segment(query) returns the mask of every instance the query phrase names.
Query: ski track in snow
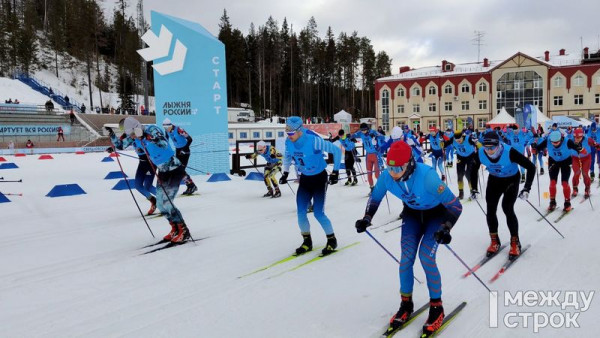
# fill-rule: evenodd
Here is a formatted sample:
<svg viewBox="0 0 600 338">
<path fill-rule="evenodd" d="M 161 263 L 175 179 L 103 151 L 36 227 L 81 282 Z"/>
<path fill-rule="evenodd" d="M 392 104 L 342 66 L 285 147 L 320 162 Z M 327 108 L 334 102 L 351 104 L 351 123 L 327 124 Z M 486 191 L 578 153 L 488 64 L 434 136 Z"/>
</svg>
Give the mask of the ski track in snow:
<svg viewBox="0 0 600 338">
<path fill-rule="evenodd" d="M 368 237 L 355 232 L 354 222 L 364 214 L 369 186 L 360 179 L 357 187 L 343 186 L 344 180 L 328 189 L 326 212 L 332 221 L 340 247 L 359 241 L 358 245 L 287 273 L 282 273 L 318 255 L 318 250 L 241 279 L 236 278 L 289 256 L 301 242 L 296 216 L 295 197 L 287 186 L 281 186 L 283 196 L 277 199 L 263 198 L 264 183 L 233 176 L 230 182 L 204 183 L 209 176 L 194 176 L 201 196 L 174 199 L 195 238 L 210 237 L 205 240 L 142 256 L 143 246 L 157 241 L 171 229 L 164 217 L 147 220 L 156 237 L 151 237 L 128 191 L 110 190 L 119 180 L 102 180 L 108 172 L 120 170 L 115 163 L 99 161 L 107 154 L 60 154 L 53 160 L 39 161 L 35 155 L 22 158 L 5 157 L 21 168 L 1 171 L 5 179 L 23 179 L 23 183 L 4 183 L 2 192 L 22 192 L 24 197 L 8 196 L 13 202 L 0 204 L 4 222 L 0 229 L 0 317 L 1 337 L 49 337 L 72 336 L 101 337 L 209 337 L 222 336 L 245 337 L 373 337 L 382 332 L 399 305 L 398 265 Z M 497 282 L 488 285 L 494 290 L 595 290 L 600 282 L 600 264 L 594 256 L 594 239 L 598 237 L 598 213 L 584 203 L 555 226 L 566 236 L 564 240 L 543 221 L 535 222 L 539 216 L 526 202 L 517 200 L 516 207 L 522 244 L 533 245 Z M 531 328 L 488 328 L 488 293 L 474 277 L 462 278 L 466 270 L 445 247 L 439 247 L 436 259 L 442 275 L 444 307 L 447 313 L 464 300 L 469 304 L 441 336 L 535 337 Z M 463 214 L 452 232 L 452 248 L 470 265 L 481 259 L 489 242 L 485 217 L 475 202 L 464 204 Z M 589 310 L 579 316 L 580 329 L 541 329 L 541 337 L 595 335 L 600 307 L 594 299 Z M 371 231 L 396 257 L 400 257 L 399 240 L 402 229 L 384 233 L 400 223 L 393 222 Z M 383 201 L 373 221 L 375 227 L 396 219 L 403 204 L 388 193 L 391 213 Z M 88 194 L 61 198 L 44 197 L 55 184 L 78 183 Z M 507 249 L 476 272 L 486 283 L 506 260 Z M 326 244 L 325 234 L 310 213 L 314 248 Z M 428 301 L 427 285 L 415 283 L 414 298 L 416 308 Z M 426 312 L 397 336 L 417 336 L 426 317 Z M 499 207 L 499 232 L 501 241 L 508 244 L 510 238 L 503 213 Z M 535 179 L 529 201 L 543 212 L 549 201 L 543 200 L 539 208 Z M 126 173 L 133 178 L 137 164 L 136 159 L 122 158 Z M 415 276 L 426 283 L 421 264 L 418 259 L 415 263 Z M 135 196 L 144 213 L 149 203 L 136 191 Z M 540 177 L 540 191 L 548 191 L 548 174 Z M 449 168 L 452 176 L 450 187 L 456 192 L 456 168 Z M 598 195 L 598 184 L 592 184 L 592 203 Z M 558 187 L 557 201 L 562 208 L 562 188 Z M 485 209 L 485 199 L 478 200 Z"/>
</svg>

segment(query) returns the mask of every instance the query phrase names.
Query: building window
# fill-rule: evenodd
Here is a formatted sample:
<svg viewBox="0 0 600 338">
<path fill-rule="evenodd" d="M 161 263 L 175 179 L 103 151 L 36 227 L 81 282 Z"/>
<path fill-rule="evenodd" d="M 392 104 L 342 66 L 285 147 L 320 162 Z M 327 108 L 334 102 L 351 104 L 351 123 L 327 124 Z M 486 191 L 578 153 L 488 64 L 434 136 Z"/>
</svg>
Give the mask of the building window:
<svg viewBox="0 0 600 338">
<path fill-rule="evenodd" d="M 413 113 L 420 113 L 420 104 L 413 104 Z"/>
<path fill-rule="evenodd" d="M 486 128 L 486 123 L 487 125 L 488 119 L 486 118 L 479 118 L 477 119 L 478 123 L 477 121 L 478 125 L 478 129 L 479 128 L 481 129 Z"/>
<path fill-rule="evenodd" d="M 463 111 L 468 111 L 469 109 L 469 101 L 462 101 L 461 103 L 461 107 Z"/>
<path fill-rule="evenodd" d="M 563 85 L 564 79 L 560 76 L 556 76 L 553 81 L 555 89 L 556 88 L 558 88 L 563 87 L 564 83 Z"/>
<path fill-rule="evenodd" d="M 420 88 L 418 87 L 414 87 L 412 90 L 412 95 L 415 96 L 419 96 L 420 94 Z"/>
<path fill-rule="evenodd" d="M 485 82 L 481 82 L 479 85 L 479 89 L 478 87 L 479 92 L 487 92 L 487 84 Z"/>
<path fill-rule="evenodd" d="M 596 78 L 596 85 L 600 85 L 600 76 L 599 76 L 597 77 Z"/>
<path fill-rule="evenodd" d="M 574 104 L 577 105 L 582 105 L 583 103 L 583 95 L 574 95 Z"/>
<path fill-rule="evenodd" d="M 503 106 L 511 116 L 515 116 L 516 111 L 523 108 L 524 103 L 540 102 L 539 109 L 545 111 L 543 106 L 544 90 L 543 85 L 540 85 L 540 88 L 535 88 L 537 85 L 542 83 L 542 77 L 535 71 L 529 70 L 504 73 L 498 80 L 495 87 L 496 89 L 496 110 L 500 110 Z"/>
<path fill-rule="evenodd" d="M 260 137 L 260 132 L 253 132 L 253 138 L 255 139 L 259 139 Z"/>
<path fill-rule="evenodd" d="M 388 90 L 384 90 L 382 93 L 382 101 L 381 99 L 382 105 L 382 127 L 385 131 L 389 130 L 389 101 L 390 94 Z"/>
<path fill-rule="evenodd" d="M 452 86 L 450 85 L 446 85 L 444 88 L 444 93 L 447 94 L 451 94 L 453 93 L 452 88 Z"/>
<path fill-rule="evenodd" d="M 554 96 L 553 101 L 554 101 L 554 105 L 557 106 L 562 106 L 563 104 L 563 97 L 561 96 Z"/>
<path fill-rule="evenodd" d="M 436 103 L 429 103 L 428 107 L 428 111 L 431 112 L 436 112 L 437 110 Z"/>
<path fill-rule="evenodd" d="M 540 79 L 535 79 L 533 82 L 533 88 L 536 89 L 541 89 L 542 87 L 542 80 Z"/>
<path fill-rule="evenodd" d="M 228 133 L 228 138 L 231 139 L 233 139 L 233 133 L 231 132 Z"/>
<path fill-rule="evenodd" d="M 452 111 L 452 102 L 445 102 L 444 105 L 445 111 Z"/>
<path fill-rule="evenodd" d="M 479 100 L 479 110 L 483 110 L 487 109 L 487 100 Z"/>
<path fill-rule="evenodd" d="M 470 86 L 467 84 L 463 84 L 461 87 L 461 92 L 464 93 L 469 93 L 470 89 Z"/>
<path fill-rule="evenodd" d="M 398 105 L 397 108 L 397 113 L 400 114 L 404 113 L 405 111 L 404 105 Z"/>
<path fill-rule="evenodd" d="M 284 132 L 282 131 L 278 131 L 278 136 L 279 138 L 284 137 Z"/>
<path fill-rule="evenodd" d="M 595 94 L 595 102 L 596 104 L 600 104 L 600 94 Z"/>
<path fill-rule="evenodd" d="M 573 81 L 573 85 L 579 87 L 584 85 L 584 79 L 581 75 L 577 75 L 574 79 Z"/>
<path fill-rule="evenodd" d="M 399 88 L 397 91 L 397 96 L 400 97 L 404 97 L 405 95 L 404 90 L 403 88 Z"/>
<path fill-rule="evenodd" d="M 430 86 L 429 89 L 429 94 L 432 95 L 436 95 L 437 91 L 435 86 Z"/>
<path fill-rule="evenodd" d="M 246 132 L 240 132 L 240 139 L 247 139 L 248 137 L 248 133 Z"/>
<path fill-rule="evenodd" d="M 397 126 L 401 127 L 403 130 L 405 123 L 406 125 L 406 122 L 402 120 L 397 122 Z"/>
<path fill-rule="evenodd" d="M 435 128 L 436 126 L 436 120 L 428 120 L 428 126 L 429 130 L 431 128 Z"/>
<path fill-rule="evenodd" d="M 273 133 L 269 131 L 268 131 L 266 132 L 265 133 L 265 137 L 268 138 L 273 138 Z"/>
</svg>

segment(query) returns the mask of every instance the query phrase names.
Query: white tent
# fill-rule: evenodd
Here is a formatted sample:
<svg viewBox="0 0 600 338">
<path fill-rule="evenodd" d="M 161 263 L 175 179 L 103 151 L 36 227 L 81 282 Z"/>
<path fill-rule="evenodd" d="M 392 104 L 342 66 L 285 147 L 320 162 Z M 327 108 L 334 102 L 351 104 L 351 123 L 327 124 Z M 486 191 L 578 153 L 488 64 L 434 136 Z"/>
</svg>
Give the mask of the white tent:
<svg viewBox="0 0 600 338">
<path fill-rule="evenodd" d="M 352 121 L 352 115 L 344 110 L 342 110 L 335 114 L 334 115 L 334 121 L 340 123 L 351 123 Z"/>
<path fill-rule="evenodd" d="M 501 112 L 495 117 L 487 123 L 488 126 L 493 127 L 499 126 L 503 126 L 516 123 L 516 120 L 511 116 L 507 112 L 504 107 L 502 107 Z"/>
<path fill-rule="evenodd" d="M 546 121 L 550 121 L 551 119 L 549 118 L 543 113 L 538 109 L 537 110 L 537 123 L 543 125 L 544 125 Z"/>
</svg>

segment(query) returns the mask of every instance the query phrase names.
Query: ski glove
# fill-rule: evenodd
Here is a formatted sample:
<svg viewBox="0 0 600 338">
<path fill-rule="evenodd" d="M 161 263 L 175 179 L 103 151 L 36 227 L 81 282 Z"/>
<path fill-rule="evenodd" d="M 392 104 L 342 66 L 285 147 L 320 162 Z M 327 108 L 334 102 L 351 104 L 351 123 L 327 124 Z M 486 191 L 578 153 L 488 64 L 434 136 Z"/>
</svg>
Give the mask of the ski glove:
<svg viewBox="0 0 600 338">
<path fill-rule="evenodd" d="M 450 234 L 450 227 L 447 222 L 446 224 L 441 225 L 440 229 L 434 233 L 434 238 L 438 244 L 448 244 L 452 241 L 452 237 Z"/>
<path fill-rule="evenodd" d="M 252 154 L 246 154 L 245 157 L 247 159 L 251 159 L 252 158 Z"/>
<path fill-rule="evenodd" d="M 329 184 L 332 185 L 337 184 L 338 182 L 339 173 L 338 170 L 335 170 L 330 174 L 329 179 Z"/>
<path fill-rule="evenodd" d="M 371 218 L 368 216 L 366 216 L 362 218 L 364 219 L 357 220 L 355 224 L 356 229 L 357 233 L 361 233 L 365 231 L 367 227 L 371 226 Z"/>
<path fill-rule="evenodd" d="M 361 161 L 360 157 L 357 156 L 356 158 L 356 162 L 361 163 Z"/>
<path fill-rule="evenodd" d="M 114 148 L 112 147 L 108 147 L 106 150 L 106 152 L 111 153 L 115 152 L 114 151 Z"/>
<path fill-rule="evenodd" d="M 115 134 L 111 127 L 105 127 L 105 128 L 108 132 L 110 137 L 113 137 Z"/>
<path fill-rule="evenodd" d="M 287 184 L 288 181 L 287 180 L 289 173 L 290 172 L 283 172 L 283 173 L 279 181 L 280 184 Z"/>
<path fill-rule="evenodd" d="M 529 196 L 529 189 L 524 189 L 519 193 L 518 197 L 524 200 L 527 200 Z"/>
</svg>

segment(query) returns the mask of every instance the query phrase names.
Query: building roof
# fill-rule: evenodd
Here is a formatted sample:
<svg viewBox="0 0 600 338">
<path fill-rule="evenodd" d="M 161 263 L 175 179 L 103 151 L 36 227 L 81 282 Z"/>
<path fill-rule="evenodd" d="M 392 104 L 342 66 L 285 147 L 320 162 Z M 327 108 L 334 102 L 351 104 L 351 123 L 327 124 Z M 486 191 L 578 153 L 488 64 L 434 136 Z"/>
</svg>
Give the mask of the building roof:
<svg viewBox="0 0 600 338">
<path fill-rule="evenodd" d="M 478 62 L 471 63 L 455 64 L 454 70 L 443 72 L 441 65 L 431 66 L 414 69 L 399 74 L 395 74 L 387 77 L 377 79 L 376 82 L 388 82 L 409 79 L 437 77 L 444 77 L 471 74 L 485 73 L 489 72 L 498 66 L 513 58 L 516 55 L 521 54 L 548 66 L 555 67 L 579 65 L 581 64 L 581 55 L 566 54 L 564 55 L 551 55 L 548 62 L 544 60 L 544 56 L 532 57 L 519 52 L 505 60 L 489 60 L 489 67 L 483 67 L 483 62 L 477 63 Z"/>
</svg>

